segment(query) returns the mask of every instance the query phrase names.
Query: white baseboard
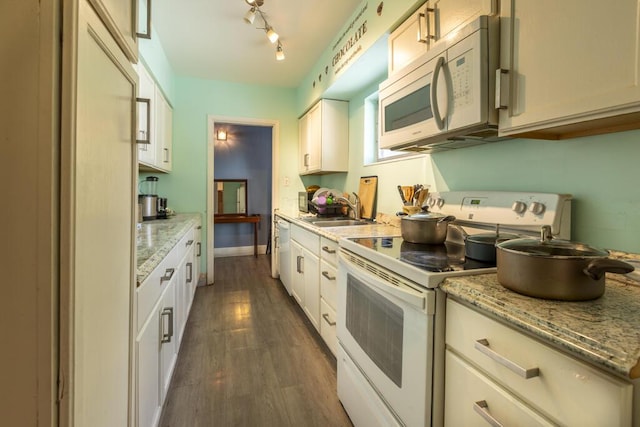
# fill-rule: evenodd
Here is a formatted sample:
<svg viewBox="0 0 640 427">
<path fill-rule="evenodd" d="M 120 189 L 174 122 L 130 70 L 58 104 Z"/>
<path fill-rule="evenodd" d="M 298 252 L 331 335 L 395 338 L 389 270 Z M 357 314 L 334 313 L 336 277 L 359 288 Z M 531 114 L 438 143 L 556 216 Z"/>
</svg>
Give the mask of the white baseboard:
<svg viewBox="0 0 640 427">
<path fill-rule="evenodd" d="M 245 246 L 243 247 L 236 247 L 218 248 L 214 248 L 214 257 L 219 258 L 225 257 L 242 256 L 254 255 L 254 246 Z M 258 254 L 266 254 L 266 245 L 258 245 Z"/>
</svg>

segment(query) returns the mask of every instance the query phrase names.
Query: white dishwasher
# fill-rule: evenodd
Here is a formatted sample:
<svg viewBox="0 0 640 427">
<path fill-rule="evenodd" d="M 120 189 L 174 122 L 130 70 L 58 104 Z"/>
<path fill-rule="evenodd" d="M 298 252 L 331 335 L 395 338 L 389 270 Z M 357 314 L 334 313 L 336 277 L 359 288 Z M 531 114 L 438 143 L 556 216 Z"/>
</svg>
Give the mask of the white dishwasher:
<svg viewBox="0 0 640 427">
<path fill-rule="evenodd" d="M 290 222 L 281 219 L 278 219 L 276 224 L 278 240 L 277 246 L 278 256 L 278 268 L 280 279 L 290 296 L 292 292 L 291 285 L 291 270 L 290 247 Z"/>
</svg>

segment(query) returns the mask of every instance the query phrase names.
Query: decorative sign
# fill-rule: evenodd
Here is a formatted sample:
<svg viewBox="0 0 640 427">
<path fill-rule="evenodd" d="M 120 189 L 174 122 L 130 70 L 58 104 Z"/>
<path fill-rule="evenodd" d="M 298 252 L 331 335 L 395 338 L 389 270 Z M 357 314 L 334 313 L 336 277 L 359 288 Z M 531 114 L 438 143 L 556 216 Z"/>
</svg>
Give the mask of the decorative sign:
<svg viewBox="0 0 640 427">
<path fill-rule="evenodd" d="M 338 39 L 332 48 L 333 54 L 331 65 L 335 75 L 339 74 L 349 63 L 363 51 L 362 40 L 367 32 L 367 18 L 365 14 L 368 8 L 368 3 L 365 3 L 356 16 Z"/>
</svg>

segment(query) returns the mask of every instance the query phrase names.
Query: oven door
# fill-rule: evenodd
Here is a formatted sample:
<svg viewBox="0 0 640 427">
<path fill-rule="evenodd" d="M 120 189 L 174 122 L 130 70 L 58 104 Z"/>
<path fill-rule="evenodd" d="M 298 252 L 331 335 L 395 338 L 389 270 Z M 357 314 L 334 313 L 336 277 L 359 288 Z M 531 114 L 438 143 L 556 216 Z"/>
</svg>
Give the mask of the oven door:
<svg viewBox="0 0 640 427">
<path fill-rule="evenodd" d="M 434 316 L 435 308 L 435 291 L 419 287 L 384 269 L 348 252 L 341 251 L 339 260 L 337 334 L 340 344 L 348 356 L 377 393 L 403 425 L 428 425 L 431 418 Z M 365 269 L 349 261 L 350 256 L 359 260 L 360 264 L 368 264 Z M 339 382 L 347 379 L 338 377 Z M 392 278 L 393 284 L 386 278 Z"/>
</svg>

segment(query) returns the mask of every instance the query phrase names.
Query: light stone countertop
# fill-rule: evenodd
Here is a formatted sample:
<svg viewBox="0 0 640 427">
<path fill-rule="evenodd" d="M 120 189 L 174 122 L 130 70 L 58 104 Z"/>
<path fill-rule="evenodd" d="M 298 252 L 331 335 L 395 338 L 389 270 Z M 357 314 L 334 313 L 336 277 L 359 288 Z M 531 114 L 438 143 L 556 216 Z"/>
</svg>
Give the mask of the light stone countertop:
<svg viewBox="0 0 640 427">
<path fill-rule="evenodd" d="M 399 219 L 382 214 L 377 215 L 376 222 L 366 225 L 327 227 L 317 227 L 309 222 L 303 220 L 302 214 L 295 212 L 276 211 L 275 215 L 321 236 L 337 242 L 344 237 L 392 237 L 401 235 Z"/>
<path fill-rule="evenodd" d="M 184 213 L 176 215 L 167 219 L 152 220 L 143 222 L 137 232 L 136 247 L 137 245 L 137 286 L 140 286 L 148 276 L 161 262 L 191 227 L 201 224 L 201 214 Z"/>
<path fill-rule="evenodd" d="M 635 281 L 619 274 L 607 274 L 605 293 L 601 298 L 592 301 L 570 302 L 538 299 L 518 294 L 501 286 L 497 279 L 497 273 L 489 274 L 448 278 L 440 286 L 450 297 L 467 303 L 518 329 L 522 330 L 591 364 L 623 377 L 633 379 L 640 377 L 640 285 Z"/>
</svg>

